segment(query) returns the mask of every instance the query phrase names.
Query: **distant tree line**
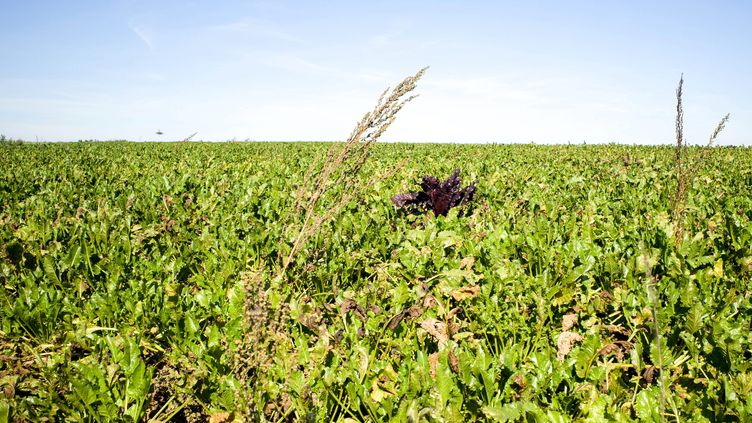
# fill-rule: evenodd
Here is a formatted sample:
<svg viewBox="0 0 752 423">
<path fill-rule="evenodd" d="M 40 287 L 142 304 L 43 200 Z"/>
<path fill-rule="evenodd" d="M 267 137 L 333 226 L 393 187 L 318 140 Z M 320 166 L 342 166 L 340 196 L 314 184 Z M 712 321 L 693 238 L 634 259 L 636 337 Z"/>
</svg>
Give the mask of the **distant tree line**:
<svg viewBox="0 0 752 423">
<path fill-rule="evenodd" d="M 23 140 L 21 139 L 15 139 L 8 137 L 7 138 L 4 134 L 0 134 L 0 143 L 19 143 L 17 144 L 23 143 Z"/>
</svg>

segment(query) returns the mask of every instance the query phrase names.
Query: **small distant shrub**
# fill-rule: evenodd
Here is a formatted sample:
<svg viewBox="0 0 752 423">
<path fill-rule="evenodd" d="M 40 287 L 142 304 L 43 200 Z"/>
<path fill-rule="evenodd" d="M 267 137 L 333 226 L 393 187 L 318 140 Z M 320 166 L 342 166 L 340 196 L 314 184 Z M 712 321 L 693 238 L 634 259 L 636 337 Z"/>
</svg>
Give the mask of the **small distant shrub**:
<svg viewBox="0 0 752 423">
<path fill-rule="evenodd" d="M 24 142 L 20 139 L 14 139 L 10 137 L 6 137 L 4 134 L 0 134 L 0 143 L 15 144 L 21 144 Z"/>
</svg>

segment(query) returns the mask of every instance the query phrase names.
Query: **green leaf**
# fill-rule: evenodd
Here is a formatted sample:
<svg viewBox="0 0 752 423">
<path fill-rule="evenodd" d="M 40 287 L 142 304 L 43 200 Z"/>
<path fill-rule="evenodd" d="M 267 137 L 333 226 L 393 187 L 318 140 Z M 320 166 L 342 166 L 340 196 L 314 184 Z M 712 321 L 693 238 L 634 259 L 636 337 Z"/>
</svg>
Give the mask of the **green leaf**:
<svg viewBox="0 0 752 423">
<path fill-rule="evenodd" d="M 302 371 L 296 371 L 288 378 L 288 383 L 293 392 L 294 392 L 298 395 L 300 395 L 306 383 L 305 376 Z"/>
<path fill-rule="evenodd" d="M 497 406 L 484 406 L 482 409 L 485 416 L 495 421 L 504 422 L 511 421 L 515 421 L 523 417 L 527 413 L 536 411 L 539 409 L 533 403 L 524 401 L 519 401 L 503 405 Z"/>
<path fill-rule="evenodd" d="M 44 272 L 48 279 L 52 281 L 56 284 L 60 284 L 60 281 L 56 272 L 55 267 L 52 260 L 49 256 L 44 256 L 42 261 L 42 265 Z"/>
<path fill-rule="evenodd" d="M 67 258 L 66 266 L 70 269 L 74 269 L 78 264 L 80 262 L 81 252 L 81 247 L 79 246 L 75 246 L 77 247 L 71 249 Z"/>
<path fill-rule="evenodd" d="M 147 372 L 145 364 L 142 360 L 138 360 L 138 361 L 128 376 L 128 387 L 127 392 L 130 398 L 139 398 L 143 396 L 147 393 L 149 384 L 149 379 L 147 376 Z"/>
<path fill-rule="evenodd" d="M 640 391 L 636 397 L 635 408 L 638 417 L 643 421 L 660 421 L 660 394 L 658 386 L 653 387 Z"/>
<path fill-rule="evenodd" d="M 685 326 L 686 331 L 691 334 L 696 334 L 703 326 L 703 322 L 705 317 L 704 310 L 703 306 L 699 303 L 695 303 L 690 309 L 687 313 L 686 317 Z"/>
<path fill-rule="evenodd" d="M 90 405 L 96 401 L 99 394 L 86 380 L 76 378 L 71 380 L 71 384 L 76 397 L 86 405 Z"/>
<path fill-rule="evenodd" d="M 437 365 L 436 380 L 436 388 L 443 403 L 446 404 L 452 399 L 452 391 L 455 386 L 454 378 L 451 372 L 446 365 L 440 360 Z"/>
<path fill-rule="evenodd" d="M 195 334 L 199 329 L 199 324 L 195 318 L 190 314 L 187 314 L 184 319 L 186 332 L 191 335 Z"/>
<path fill-rule="evenodd" d="M 207 346 L 210 348 L 215 347 L 220 345 L 221 339 L 221 335 L 217 325 L 213 324 L 207 328 L 205 332 L 208 332 L 207 336 L 208 340 Z"/>
<path fill-rule="evenodd" d="M 575 370 L 578 377 L 587 378 L 589 371 L 594 364 L 598 354 L 601 349 L 601 342 L 598 335 L 590 335 L 578 346 L 574 347 L 573 351 L 575 359 Z"/>
<path fill-rule="evenodd" d="M 0 422 L 6 423 L 10 421 L 9 417 L 10 413 L 10 407 L 8 403 L 7 403 L 5 399 L 1 400 L 0 401 Z"/>
<path fill-rule="evenodd" d="M 663 366 L 664 369 L 671 365 L 674 361 L 674 357 L 670 348 L 668 347 L 667 342 L 665 337 L 660 337 L 660 357 L 659 352 L 658 344 L 655 339 L 651 339 L 649 356 L 653 365 L 658 366 Z"/>
<path fill-rule="evenodd" d="M 209 296 L 205 290 L 200 290 L 195 296 L 195 298 L 198 304 L 203 308 L 208 308 L 210 303 L 210 299 Z"/>
<path fill-rule="evenodd" d="M 137 366 L 141 363 L 142 364 L 140 357 L 140 348 L 138 344 L 138 341 L 131 337 L 126 340 L 125 346 L 123 352 L 123 359 L 120 364 L 126 376 L 130 376 L 137 370 Z"/>
</svg>

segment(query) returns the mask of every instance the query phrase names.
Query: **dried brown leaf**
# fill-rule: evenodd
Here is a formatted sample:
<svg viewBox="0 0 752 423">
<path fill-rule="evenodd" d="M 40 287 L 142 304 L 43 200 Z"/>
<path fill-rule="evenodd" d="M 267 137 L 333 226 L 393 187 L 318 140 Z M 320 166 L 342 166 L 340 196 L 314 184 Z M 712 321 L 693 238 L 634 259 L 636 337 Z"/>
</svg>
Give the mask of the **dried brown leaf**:
<svg viewBox="0 0 752 423">
<path fill-rule="evenodd" d="M 422 310 L 419 306 L 414 306 L 409 308 L 402 311 L 390 319 L 386 327 L 391 330 L 395 330 L 404 319 L 407 318 L 413 320 L 420 316 L 422 314 Z"/>
<path fill-rule="evenodd" d="M 615 297 L 611 293 L 607 291 L 604 291 L 599 294 L 600 298 L 608 301 L 611 302 L 615 300 Z"/>
<path fill-rule="evenodd" d="M 300 316 L 298 320 L 301 324 L 310 330 L 317 334 L 326 330 L 322 324 L 323 320 L 322 313 L 320 309 L 317 308 Z"/>
<path fill-rule="evenodd" d="M 616 341 L 609 344 L 604 347 L 599 351 L 599 355 L 606 356 L 613 353 L 618 361 L 623 361 L 625 357 L 625 353 L 633 348 L 635 346 L 631 343 L 626 341 Z"/>
<path fill-rule="evenodd" d="M 407 317 L 413 320 L 421 316 L 423 311 L 420 307 L 416 306 L 413 306 L 406 310 L 406 317 Z"/>
<path fill-rule="evenodd" d="M 579 334 L 574 332 L 566 331 L 560 334 L 557 340 L 557 359 L 560 361 L 564 361 L 565 357 L 571 350 L 576 343 L 582 341 L 583 337 Z"/>
<path fill-rule="evenodd" d="M 430 294 L 427 294 L 423 299 L 423 309 L 428 309 L 438 305 L 438 302 L 434 296 Z"/>
<path fill-rule="evenodd" d="M 448 356 L 449 365 L 451 369 L 455 374 L 459 374 L 459 363 L 458 359 L 453 350 L 454 349 L 449 349 Z"/>
<path fill-rule="evenodd" d="M 475 262 L 475 257 L 471 256 L 470 256 L 463 258 L 460 263 L 460 269 L 472 269 L 473 266 Z"/>
<path fill-rule="evenodd" d="M 232 421 L 232 417 L 231 413 L 227 412 L 218 412 L 220 413 L 215 413 L 209 416 L 209 423 L 224 423 Z"/>
<path fill-rule="evenodd" d="M 434 318 L 427 318 L 420 323 L 421 327 L 438 341 L 439 346 L 443 345 L 449 340 L 449 336 L 446 324 Z"/>
<path fill-rule="evenodd" d="M 578 321 L 578 317 L 576 313 L 573 313 L 563 316 L 562 321 L 562 330 L 564 331 L 568 331 L 576 325 Z"/>
<path fill-rule="evenodd" d="M 452 292 L 451 295 L 456 301 L 461 301 L 470 298 L 476 297 L 480 293 L 480 289 L 478 285 L 474 285 L 472 286 L 468 286 L 457 289 Z"/>
<path fill-rule="evenodd" d="M 431 377 L 435 379 L 436 378 L 437 368 L 439 357 L 439 352 L 435 352 L 431 354 L 428 356 L 430 372 Z"/>
<path fill-rule="evenodd" d="M 359 304 L 355 301 L 351 299 L 345 299 L 340 306 L 340 313 L 343 317 L 350 312 L 353 311 L 358 318 L 363 322 L 366 318 L 366 312 L 364 308 Z"/>
<path fill-rule="evenodd" d="M 648 365 L 645 369 L 642 376 L 643 380 L 644 380 L 648 383 L 653 383 L 655 379 L 655 374 L 657 369 L 658 368 L 652 365 Z"/>
<path fill-rule="evenodd" d="M 405 312 L 403 311 L 397 314 L 390 319 L 387 325 L 387 328 L 391 330 L 395 330 L 399 325 L 405 317 Z"/>
<path fill-rule="evenodd" d="M 619 336 L 626 338 L 624 339 L 629 339 L 632 335 L 632 331 L 629 329 L 623 326 L 619 325 L 607 325 L 603 327 L 610 333 L 616 335 L 621 335 Z"/>
<path fill-rule="evenodd" d="M 607 356 L 610 354 L 614 353 L 618 361 L 623 361 L 624 355 L 620 347 L 616 343 L 612 343 L 607 345 L 600 350 L 598 354 L 602 356 Z"/>
</svg>

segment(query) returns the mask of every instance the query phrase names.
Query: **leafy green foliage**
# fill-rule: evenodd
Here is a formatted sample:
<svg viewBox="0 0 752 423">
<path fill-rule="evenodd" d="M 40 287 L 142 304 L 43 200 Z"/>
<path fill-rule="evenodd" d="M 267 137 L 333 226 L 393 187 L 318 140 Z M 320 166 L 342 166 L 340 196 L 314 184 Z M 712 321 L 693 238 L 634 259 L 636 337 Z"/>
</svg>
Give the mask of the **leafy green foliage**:
<svg viewBox="0 0 752 423">
<path fill-rule="evenodd" d="M 325 150 L 327 145 L 291 143 L 165 144 L 81 143 L 73 144 L 3 144 L 0 149 L 0 420 L 63 420 L 144 421 L 149 419 L 199 421 L 265 420 L 342 421 L 586 421 L 660 419 L 660 361 L 665 379 L 667 420 L 746 421 L 752 418 L 752 290 L 752 157 L 749 150 L 715 148 L 698 168 L 685 210 L 684 242 L 676 246 L 671 201 L 672 149 L 657 147 L 585 146 L 536 146 L 376 145 L 362 171 L 374 183 L 310 239 L 286 274 L 297 283 L 281 284 L 272 278 L 277 258 L 289 254 L 281 244 L 283 218 L 288 215 L 310 159 Z M 389 195 L 410 190 L 409 182 L 424 174 L 447 174 L 462 163 L 465 173 L 482 179 L 475 207 L 459 220 L 457 208 L 433 219 L 395 212 Z M 655 342 L 648 277 L 655 281 L 660 357 Z M 394 179 L 379 177 L 404 157 L 414 158 Z"/>
</svg>

